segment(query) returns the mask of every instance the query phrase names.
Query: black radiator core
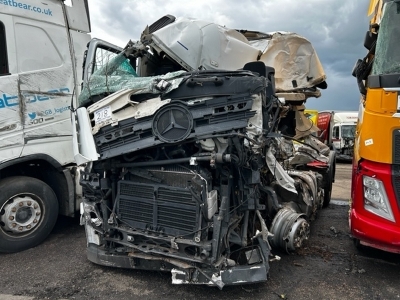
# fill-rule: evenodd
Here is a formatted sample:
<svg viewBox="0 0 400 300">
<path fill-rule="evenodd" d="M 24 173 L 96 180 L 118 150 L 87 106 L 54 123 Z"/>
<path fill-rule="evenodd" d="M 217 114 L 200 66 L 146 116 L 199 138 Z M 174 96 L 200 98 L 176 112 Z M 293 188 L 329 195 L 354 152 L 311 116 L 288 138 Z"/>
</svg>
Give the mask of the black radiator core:
<svg viewBox="0 0 400 300">
<path fill-rule="evenodd" d="M 169 235 L 190 237 L 199 229 L 198 225 L 199 221 L 199 206 L 192 194 L 188 189 L 163 185 L 152 185 L 123 180 L 118 182 L 117 210 L 117 214 L 124 223 L 129 224 L 132 228 L 146 230 L 153 232 L 164 233 Z"/>
<path fill-rule="evenodd" d="M 393 147 L 392 151 L 393 155 L 392 153 L 393 164 L 395 164 L 399 165 L 400 163 L 400 130 L 398 129 L 394 129 L 392 135 L 393 136 L 392 143 Z"/>
</svg>

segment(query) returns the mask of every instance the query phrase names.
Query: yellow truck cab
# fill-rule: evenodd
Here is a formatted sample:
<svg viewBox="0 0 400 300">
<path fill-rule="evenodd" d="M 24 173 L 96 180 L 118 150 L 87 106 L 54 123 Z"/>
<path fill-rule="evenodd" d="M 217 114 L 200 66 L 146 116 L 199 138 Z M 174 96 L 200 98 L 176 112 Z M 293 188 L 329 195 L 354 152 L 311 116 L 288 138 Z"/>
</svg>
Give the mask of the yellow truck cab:
<svg viewBox="0 0 400 300">
<path fill-rule="evenodd" d="M 358 60 L 352 74 L 356 77 L 362 98 L 360 105 L 359 115 L 355 142 L 352 178 L 351 206 L 349 220 L 351 233 L 354 238 L 356 245 L 365 245 L 400 254 L 400 48 L 399 38 L 400 26 L 400 1 L 393 1 L 371 0 L 368 14 L 372 16 L 370 27 L 366 35 L 364 44 L 368 51 L 364 59 Z"/>
</svg>

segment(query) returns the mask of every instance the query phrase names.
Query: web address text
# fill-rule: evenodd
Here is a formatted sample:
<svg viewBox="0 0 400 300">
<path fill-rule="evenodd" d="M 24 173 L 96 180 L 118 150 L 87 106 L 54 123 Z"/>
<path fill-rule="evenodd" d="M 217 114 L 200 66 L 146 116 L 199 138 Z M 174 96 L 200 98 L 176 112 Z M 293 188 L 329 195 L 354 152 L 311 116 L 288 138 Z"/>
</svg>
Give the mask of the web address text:
<svg viewBox="0 0 400 300">
<path fill-rule="evenodd" d="M 38 6 L 33 6 L 29 4 L 25 4 L 25 3 L 13 0 L 0 0 L 0 5 L 8 6 L 31 11 L 38 13 L 44 14 L 50 16 L 52 16 L 52 12 L 51 10 L 47 8 L 43 8 Z"/>
</svg>

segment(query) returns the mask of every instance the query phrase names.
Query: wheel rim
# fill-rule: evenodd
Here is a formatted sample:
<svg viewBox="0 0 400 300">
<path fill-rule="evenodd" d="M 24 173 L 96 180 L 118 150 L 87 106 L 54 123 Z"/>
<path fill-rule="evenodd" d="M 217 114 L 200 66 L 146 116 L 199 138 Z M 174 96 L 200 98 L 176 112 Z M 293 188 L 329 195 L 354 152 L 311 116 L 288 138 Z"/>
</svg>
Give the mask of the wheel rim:
<svg viewBox="0 0 400 300">
<path fill-rule="evenodd" d="M 36 195 L 30 194 L 20 194 L 12 197 L 4 203 L 0 210 L 1 230 L 5 233 L 12 236 L 19 235 L 27 235 L 37 229 L 43 218 L 43 212 L 44 212 L 42 199 Z"/>
</svg>

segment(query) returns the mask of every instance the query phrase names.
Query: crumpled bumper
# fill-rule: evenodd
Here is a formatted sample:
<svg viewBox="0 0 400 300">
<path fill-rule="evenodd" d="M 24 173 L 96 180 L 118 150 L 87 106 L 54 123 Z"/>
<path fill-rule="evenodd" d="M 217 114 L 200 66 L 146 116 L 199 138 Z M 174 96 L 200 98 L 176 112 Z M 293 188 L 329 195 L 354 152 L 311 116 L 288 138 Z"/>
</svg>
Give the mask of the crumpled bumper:
<svg viewBox="0 0 400 300">
<path fill-rule="evenodd" d="M 226 285 L 235 285 L 262 282 L 267 280 L 269 265 L 268 259 L 261 255 L 261 262 L 250 265 L 246 265 L 227 267 L 223 270 L 219 270 L 214 268 L 200 268 L 186 264 L 185 262 L 173 261 L 167 258 L 154 257 L 155 260 L 139 258 L 126 253 L 116 254 L 107 253 L 104 249 L 90 243 L 87 248 L 87 257 L 92 262 L 101 265 L 114 267 L 134 269 L 141 269 L 159 271 L 171 271 L 173 284 L 193 284 L 215 286 L 221 289 Z M 188 268 L 177 267 L 177 263 L 184 267 L 186 265 Z"/>
</svg>

